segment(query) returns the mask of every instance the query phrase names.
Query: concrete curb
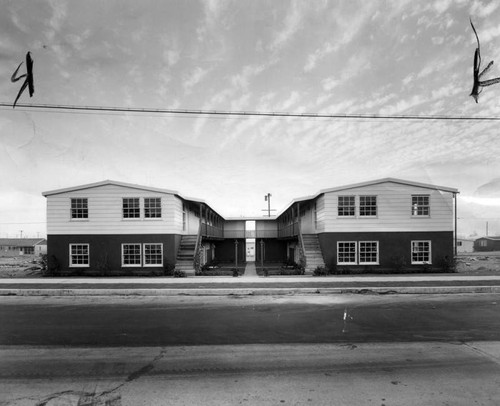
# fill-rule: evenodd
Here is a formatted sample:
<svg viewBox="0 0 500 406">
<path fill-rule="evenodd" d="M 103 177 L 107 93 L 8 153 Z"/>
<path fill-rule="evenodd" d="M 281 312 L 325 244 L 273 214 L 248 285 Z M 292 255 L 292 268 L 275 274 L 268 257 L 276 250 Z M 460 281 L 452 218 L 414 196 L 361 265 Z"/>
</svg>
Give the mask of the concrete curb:
<svg viewBox="0 0 500 406">
<path fill-rule="evenodd" d="M 311 288 L 239 288 L 233 289 L 229 288 L 171 289 L 52 289 L 0 289 L 0 296 L 220 296 L 237 295 L 246 296 L 285 295 L 343 294 L 453 294 L 474 293 L 483 294 L 500 293 L 500 286 L 439 286 L 435 287 L 373 287 Z"/>
</svg>

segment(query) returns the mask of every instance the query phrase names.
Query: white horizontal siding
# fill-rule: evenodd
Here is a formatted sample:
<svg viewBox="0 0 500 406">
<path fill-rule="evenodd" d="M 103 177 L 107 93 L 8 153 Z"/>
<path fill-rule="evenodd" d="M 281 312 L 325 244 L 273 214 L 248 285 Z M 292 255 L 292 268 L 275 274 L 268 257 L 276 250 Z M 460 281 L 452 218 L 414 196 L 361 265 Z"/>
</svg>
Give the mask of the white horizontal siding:
<svg viewBox="0 0 500 406">
<path fill-rule="evenodd" d="M 47 234 L 154 234 L 161 234 L 182 233 L 182 203 L 181 199 L 172 194 L 134 189 L 116 185 L 107 185 L 87 189 L 47 196 Z M 141 219 L 124 219 L 122 213 L 122 198 L 135 198 L 141 198 Z M 144 219 L 143 198 L 156 197 L 161 197 L 162 217 L 159 219 Z M 71 219 L 71 198 L 88 198 L 89 218 L 80 220 Z"/>
<path fill-rule="evenodd" d="M 453 231 L 453 193 L 412 186 L 393 183 L 388 182 L 359 188 L 325 193 L 324 222 L 326 232 L 356 232 L 377 231 L 381 232 L 392 231 Z M 413 217 L 411 211 L 412 195 L 430 195 L 430 217 Z M 359 195 L 372 195 L 377 196 L 377 217 L 359 217 Z M 338 196 L 349 196 L 356 196 L 356 214 L 355 218 L 338 216 Z"/>
<path fill-rule="evenodd" d="M 317 219 L 316 232 L 321 233 L 319 232 L 324 232 L 326 228 L 326 214 L 325 199 L 325 195 L 322 195 L 317 198 L 316 203 L 317 215 Z"/>
</svg>

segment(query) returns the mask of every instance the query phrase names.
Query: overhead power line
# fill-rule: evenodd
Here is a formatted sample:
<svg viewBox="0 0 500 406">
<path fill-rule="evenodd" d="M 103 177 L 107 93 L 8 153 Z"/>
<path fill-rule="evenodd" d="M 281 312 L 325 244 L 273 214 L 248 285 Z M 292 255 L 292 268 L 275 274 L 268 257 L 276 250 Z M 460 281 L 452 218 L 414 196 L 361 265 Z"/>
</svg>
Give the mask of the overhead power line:
<svg viewBox="0 0 500 406">
<path fill-rule="evenodd" d="M 309 118 L 340 119 L 362 119 L 407 120 L 438 120 L 461 121 L 500 121 L 500 117 L 490 116 L 462 116 L 440 115 L 403 115 L 381 114 L 350 114 L 308 113 L 276 112 L 254 111 L 236 111 L 214 110 L 178 109 L 139 108 L 127 107 L 85 106 L 45 104 L 17 104 L 16 108 L 19 109 L 23 108 L 32 109 L 53 110 L 61 112 L 66 111 L 85 111 L 97 113 L 108 113 L 112 112 L 121 113 L 173 114 L 178 115 L 213 116 L 240 117 L 254 117 Z M 11 103 L 0 102 L 0 106 L 7 107 L 13 107 Z"/>
</svg>

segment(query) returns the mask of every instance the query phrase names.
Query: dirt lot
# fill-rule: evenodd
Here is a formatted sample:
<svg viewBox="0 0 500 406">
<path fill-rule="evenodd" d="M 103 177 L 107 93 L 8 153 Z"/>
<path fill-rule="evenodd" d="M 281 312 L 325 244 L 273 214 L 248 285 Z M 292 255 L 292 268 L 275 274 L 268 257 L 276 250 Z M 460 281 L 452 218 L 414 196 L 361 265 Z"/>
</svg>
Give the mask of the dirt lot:
<svg viewBox="0 0 500 406">
<path fill-rule="evenodd" d="M 33 255 L 24 255 L 26 256 L 6 257 L 0 257 L 0 278 L 25 277 L 41 277 L 41 270 L 40 257 Z"/>
<path fill-rule="evenodd" d="M 459 274 L 476 275 L 493 275 L 500 274 L 500 252 L 484 252 L 478 253 L 459 254 L 457 261 L 457 270 Z M 7 257 L 0 257 L 0 278 L 12 278 L 27 277 L 31 278 L 42 277 L 40 260 L 40 256 L 30 255 L 25 256 Z"/>
</svg>

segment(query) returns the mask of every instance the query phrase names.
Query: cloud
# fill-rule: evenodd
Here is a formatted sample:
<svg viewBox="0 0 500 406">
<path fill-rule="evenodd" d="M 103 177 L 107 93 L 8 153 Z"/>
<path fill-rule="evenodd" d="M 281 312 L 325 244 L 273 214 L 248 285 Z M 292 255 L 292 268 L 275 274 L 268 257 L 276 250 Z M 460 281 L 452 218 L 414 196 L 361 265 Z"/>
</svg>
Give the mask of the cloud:
<svg viewBox="0 0 500 406">
<path fill-rule="evenodd" d="M 205 76 L 209 73 L 209 69 L 203 69 L 199 67 L 197 67 L 184 79 L 183 84 L 184 91 L 187 93 L 191 92 L 193 87 L 200 83 Z"/>
<path fill-rule="evenodd" d="M 298 5 L 299 4 L 297 1 L 293 1 L 290 3 L 285 3 L 290 5 L 289 11 L 285 17 L 282 29 L 275 34 L 274 38 L 269 46 L 269 48 L 273 51 L 279 50 L 285 46 L 300 29 L 302 26 L 302 15 Z"/>
<path fill-rule="evenodd" d="M 52 14 L 51 18 L 47 20 L 48 29 L 45 33 L 48 41 L 52 42 L 61 29 L 63 23 L 67 17 L 68 11 L 67 3 L 56 0 L 49 0 L 48 4 L 49 4 L 51 8 Z"/>
</svg>

